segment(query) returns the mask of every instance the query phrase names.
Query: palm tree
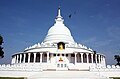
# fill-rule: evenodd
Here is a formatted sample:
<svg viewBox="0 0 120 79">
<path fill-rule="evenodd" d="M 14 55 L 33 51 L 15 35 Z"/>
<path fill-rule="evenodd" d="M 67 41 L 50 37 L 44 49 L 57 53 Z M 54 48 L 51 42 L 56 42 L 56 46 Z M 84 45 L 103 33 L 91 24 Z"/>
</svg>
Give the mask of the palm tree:
<svg viewBox="0 0 120 79">
<path fill-rule="evenodd" d="M 120 66 L 120 56 L 118 55 L 114 55 L 114 58 L 117 62 L 117 64 L 115 64 Z"/>
<path fill-rule="evenodd" d="M 2 49 L 3 49 L 1 46 L 3 42 L 3 38 L 0 34 L 0 58 L 3 58 L 4 57 L 4 53 Z"/>
</svg>

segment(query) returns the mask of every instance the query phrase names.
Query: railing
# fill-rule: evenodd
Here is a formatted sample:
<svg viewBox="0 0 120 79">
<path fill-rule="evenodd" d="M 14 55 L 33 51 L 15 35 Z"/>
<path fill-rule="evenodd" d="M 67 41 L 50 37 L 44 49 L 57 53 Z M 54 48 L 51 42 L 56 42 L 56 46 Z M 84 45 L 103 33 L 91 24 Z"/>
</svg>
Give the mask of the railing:
<svg viewBox="0 0 120 79">
<path fill-rule="evenodd" d="M 42 71 L 42 69 L 41 64 L 35 64 L 37 65 L 29 64 L 30 65 L 24 64 L 17 64 L 13 65 L 7 64 L 9 65 L 2 64 L 4 65 L 0 65 L 0 71 Z"/>
<path fill-rule="evenodd" d="M 113 65 L 108 65 L 105 67 L 106 66 L 97 65 L 93 65 L 91 66 L 90 67 L 90 71 L 94 71 L 94 72 L 98 71 L 105 72 L 114 72 L 112 71 L 116 72 L 120 72 L 120 66 L 116 65 L 117 66 Z"/>
</svg>

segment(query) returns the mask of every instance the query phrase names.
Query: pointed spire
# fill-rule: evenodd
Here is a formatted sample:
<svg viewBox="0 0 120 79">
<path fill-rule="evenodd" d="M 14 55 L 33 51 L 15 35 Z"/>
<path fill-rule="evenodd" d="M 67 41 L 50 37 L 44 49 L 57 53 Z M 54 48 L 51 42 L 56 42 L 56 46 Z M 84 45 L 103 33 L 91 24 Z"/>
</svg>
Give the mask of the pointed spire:
<svg viewBox="0 0 120 79">
<path fill-rule="evenodd" d="M 59 5 L 58 12 L 58 17 L 61 17 L 60 11 L 60 7 Z"/>
<path fill-rule="evenodd" d="M 61 17 L 60 7 L 59 5 L 58 10 L 58 15 L 55 20 L 57 23 L 57 21 L 62 22 L 64 21 L 62 15 Z"/>
</svg>

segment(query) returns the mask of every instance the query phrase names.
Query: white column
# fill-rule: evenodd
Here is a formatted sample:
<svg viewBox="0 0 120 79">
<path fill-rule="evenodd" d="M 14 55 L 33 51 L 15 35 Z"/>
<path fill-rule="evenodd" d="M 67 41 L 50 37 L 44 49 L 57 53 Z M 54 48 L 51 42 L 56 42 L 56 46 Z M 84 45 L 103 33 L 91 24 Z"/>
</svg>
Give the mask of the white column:
<svg viewBox="0 0 120 79">
<path fill-rule="evenodd" d="M 16 63 L 16 54 L 15 57 L 14 63 Z"/>
<path fill-rule="evenodd" d="M 100 63 L 100 54 L 99 56 L 99 65 Z"/>
<path fill-rule="evenodd" d="M 87 63 L 89 63 L 88 55 L 90 54 L 86 53 L 87 59 Z"/>
<path fill-rule="evenodd" d="M 13 64 L 14 59 L 14 55 L 12 58 L 11 64 Z"/>
<path fill-rule="evenodd" d="M 79 53 L 81 54 L 81 63 L 83 63 L 83 53 Z"/>
<path fill-rule="evenodd" d="M 36 61 L 36 53 L 34 53 L 34 64 Z"/>
<path fill-rule="evenodd" d="M 93 54 L 91 52 L 91 63 L 93 63 Z"/>
<path fill-rule="evenodd" d="M 47 64 L 49 61 L 49 52 L 47 52 Z"/>
<path fill-rule="evenodd" d="M 76 57 L 77 53 L 75 53 L 75 65 L 76 63 L 77 58 Z"/>
<path fill-rule="evenodd" d="M 30 63 L 30 53 L 28 53 L 28 63 Z"/>
<path fill-rule="evenodd" d="M 13 65 L 16 61 L 16 56 L 14 54 L 14 60 Z"/>
<path fill-rule="evenodd" d="M 102 63 L 104 66 L 104 57 L 102 55 Z"/>
<path fill-rule="evenodd" d="M 44 53 L 40 53 L 40 63 L 42 63 L 42 54 Z"/>
<path fill-rule="evenodd" d="M 14 64 L 16 60 L 16 56 L 14 55 L 13 61 L 12 64 Z"/>
<path fill-rule="evenodd" d="M 95 60 L 97 64 L 97 54 L 95 54 Z"/>
<path fill-rule="evenodd" d="M 104 55 L 103 57 L 103 62 L 104 66 L 106 66 L 105 57 Z"/>
<path fill-rule="evenodd" d="M 15 54 L 12 58 L 11 64 L 17 63 L 16 62 L 16 56 Z"/>
<path fill-rule="evenodd" d="M 26 53 L 24 53 L 23 63 L 25 63 L 25 61 Z"/>
<path fill-rule="evenodd" d="M 16 56 L 14 56 L 14 59 L 13 64 L 14 64 L 16 60 Z"/>
</svg>

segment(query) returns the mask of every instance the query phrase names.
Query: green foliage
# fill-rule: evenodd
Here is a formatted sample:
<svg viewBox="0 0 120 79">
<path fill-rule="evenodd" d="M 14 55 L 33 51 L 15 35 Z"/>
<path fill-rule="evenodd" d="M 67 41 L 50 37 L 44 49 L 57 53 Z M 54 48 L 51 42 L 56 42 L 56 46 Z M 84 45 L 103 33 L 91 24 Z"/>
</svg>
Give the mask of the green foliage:
<svg viewBox="0 0 120 79">
<path fill-rule="evenodd" d="M 117 62 L 117 64 L 115 64 L 120 66 L 120 56 L 119 55 L 115 55 L 114 58 Z"/>
<path fill-rule="evenodd" d="M 3 49 L 1 46 L 3 42 L 3 38 L 0 34 L 0 58 L 3 58 L 4 57 L 4 53 L 2 49 Z"/>
<path fill-rule="evenodd" d="M 0 77 L 0 79 L 26 79 L 23 77 L 18 77 L 20 78 L 12 77 Z"/>
<path fill-rule="evenodd" d="M 1 46 L 3 42 L 3 38 L 0 34 L 0 44 Z"/>
<path fill-rule="evenodd" d="M 111 79 L 120 79 L 120 77 L 114 77 Z"/>
</svg>

